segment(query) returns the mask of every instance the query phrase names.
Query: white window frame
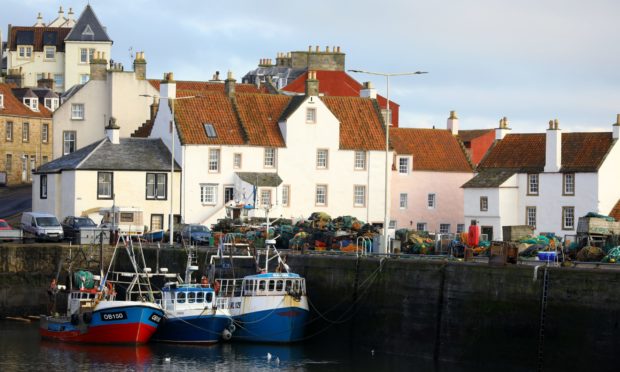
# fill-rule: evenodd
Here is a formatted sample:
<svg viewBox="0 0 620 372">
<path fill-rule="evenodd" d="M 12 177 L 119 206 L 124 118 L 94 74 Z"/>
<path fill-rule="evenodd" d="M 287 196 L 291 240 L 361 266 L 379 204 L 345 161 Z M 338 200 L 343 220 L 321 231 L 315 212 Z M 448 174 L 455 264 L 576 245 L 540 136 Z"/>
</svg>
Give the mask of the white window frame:
<svg viewBox="0 0 620 372">
<path fill-rule="evenodd" d="M 324 184 L 317 184 L 315 190 L 315 206 L 327 206 L 328 200 L 328 185 Z"/>
<path fill-rule="evenodd" d="M 480 211 L 484 211 L 484 212 L 488 211 L 488 206 L 489 208 L 488 201 L 488 196 L 480 196 Z"/>
<path fill-rule="evenodd" d="M 435 209 L 437 205 L 437 200 L 436 193 L 428 193 L 427 198 L 427 205 L 428 209 Z"/>
<path fill-rule="evenodd" d="M 563 195 L 568 196 L 574 196 L 575 194 L 575 173 L 564 173 L 563 176 Z"/>
<path fill-rule="evenodd" d="M 71 119 L 74 120 L 84 120 L 85 116 L 85 104 L 83 103 L 72 103 L 71 106 Z"/>
<path fill-rule="evenodd" d="M 48 61 L 54 60 L 55 58 L 56 48 L 57 47 L 48 45 L 44 47 L 44 59 Z M 51 51 L 51 58 L 47 53 Z"/>
<path fill-rule="evenodd" d="M 12 121 L 6 121 L 5 133 L 5 138 L 7 142 L 12 142 L 13 140 L 13 131 L 14 125 Z"/>
<path fill-rule="evenodd" d="M 56 88 L 65 86 L 64 85 L 64 75 L 62 74 L 54 74 L 54 84 Z"/>
<path fill-rule="evenodd" d="M 233 168 L 236 169 L 240 169 L 242 166 L 242 154 L 240 153 L 234 153 L 233 156 Z"/>
<path fill-rule="evenodd" d="M 401 156 L 397 158 L 398 164 L 398 174 L 401 175 L 408 175 L 410 170 L 410 157 Z"/>
<path fill-rule="evenodd" d="M 45 98 L 44 100 L 45 104 L 44 102 L 45 107 L 49 109 L 50 111 L 54 111 L 58 108 L 59 104 L 59 99 L 57 98 Z"/>
<path fill-rule="evenodd" d="M 97 172 L 97 199 L 112 199 L 113 196 L 114 178 L 113 172 Z M 111 176 L 109 180 L 100 178 L 103 176 L 107 176 Z"/>
<path fill-rule="evenodd" d="M 290 206 L 290 185 L 283 185 L 282 188 L 282 206 Z"/>
<path fill-rule="evenodd" d="M 425 222 L 418 222 L 416 225 L 416 231 L 428 231 L 428 224 Z"/>
<path fill-rule="evenodd" d="M 562 207 L 562 230 L 574 230 L 575 228 L 575 210 L 574 206 L 564 206 L 566 207 Z"/>
<path fill-rule="evenodd" d="M 209 173 L 219 173 L 220 169 L 220 163 L 221 153 L 220 149 L 212 148 L 209 149 L 208 158 L 208 169 Z"/>
<path fill-rule="evenodd" d="M 309 124 L 315 124 L 317 121 L 317 112 L 316 108 L 312 107 L 307 107 L 306 110 L 306 123 Z"/>
<path fill-rule="evenodd" d="M 42 123 L 41 130 L 41 142 L 44 143 L 48 143 L 49 139 L 49 124 L 47 123 Z"/>
<path fill-rule="evenodd" d="M 316 168 L 319 169 L 328 169 L 329 161 L 329 150 L 327 149 L 317 149 L 316 156 Z"/>
<path fill-rule="evenodd" d="M 264 149 L 264 155 L 263 164 L 264 168 L 274 168 L 276 165 L 276 149 L 272 147 L 269 147 Z"/>
<path fill-rule="evenodd" d="M 30 127 L 28 122 L 24 122 L 23 124 L 22 122 L 22 142 L 26 142 L 24 143 L 31 142 L 29 141 L 30 135 Z"/>
<path fill-rule="evenodd" d="M 200 184 L 200 202 L 204 205 L 217 205 L 217 200 L 218 184 Z"/>
<path fill-rule="evenodd" d="M 525 224 L 534 228 L 535 229 L 536 228 L 537 218 L 537 214 L 536 207 L 534 206 L 526 206 L 525 215 Z"/>
<path fill-rule="evenodd" d="M 40 199 L 47 199 L 48 194 L 48 190 L 47 175 L 40 175 Z"/>
<path fill-rule="evenodd" d="M 399 208 L 402 209 L 407 209 L 408 205 L 408 194 L 406 193 L 400 193 L 399 200 Z"/>
<path fill-rule="evenodd" d="M 354 207 L 365 207 L 366 205 L 366 186 L 364 185 L 354 185 Z"/>
<path fill-rule="evenodd" d="M 0 108 L 4 108 L 4 95 L 2 94 L 0 94 Z"/>
<path fill-rule="evenodd" d="M 266 207 L 270 208 L 273 204 L 272 203 L 272 190 L 263 188 L 264 189 L 260 189 L 260 197 L 259 201 L 261 207 Z"/>
<path fill-rule="evenodd" d="M 450 232 L 451 224 L 447 223 L 440 223 L 439 232 L 441 234 L 449 234 Z"/>
<path fill-rule="evenodd" d="M 465 232 L 465 224 L 457 224 L 457 226 L 456 233 L 459 234 Z"/>
<path fill-rule="evenodd" d="M 63 155 L 66 155 L 76 151 L 77 141 L 77 135 L 76 131 L 64 131 L 63 134 Z"/>
<path fill-rule="evenodd" d="M 39 111 L 38 106 L 38 98 L 29 97 L 25 97 L 24 99 L 23 97 L 23 104 L 28 107 L 33 111 Z"/>
<path fill-rule="evenodd" d="M 167 200 L 167 173 L 146 173 L 146 200 Z"/>
<path fill-rule="evenodd" d="M 33 48 L 32 46 L 22 45 L 20 46 L 18 46 L 18 59 L 30 59 L 32 56 L 32 52 Z"/>
<path fill-rule="evenodd" d="M 365 151 L 357 150 L 355 151 L 354 160 L 354 169 L 357 170 L 365 170 L 366 168 L 366 160 L 367 154 Z"/>
<path fill-rule="evenodd" d="M 95 49 L 93 48 L 80 48 L 79 53 L 80 51 L 79 62 L 81 64 L 89 64 L 94 57 Z"/>
<path fill-rule="evenodd" d="M 532 174 L 527 174 L 527 195 L 530 196 L 535 196 L 539 195 L 540 187 L 540 179 L 539 174 L 535 173 L 530 173 Z"/>
</svg>

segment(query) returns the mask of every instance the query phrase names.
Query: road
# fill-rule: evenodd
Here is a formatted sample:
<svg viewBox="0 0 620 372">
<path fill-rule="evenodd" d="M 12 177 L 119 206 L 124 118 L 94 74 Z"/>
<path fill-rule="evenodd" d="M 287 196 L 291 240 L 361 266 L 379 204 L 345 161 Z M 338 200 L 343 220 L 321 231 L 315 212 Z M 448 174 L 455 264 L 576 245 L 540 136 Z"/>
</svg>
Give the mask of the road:
<svg viewBox="0 0 620 372">
<path fill-rule="evenodd" d="M 25 211 L 30 211 L 32 207 L 32 198 L 31 185 L 23 185 L 25 186 L 11 187 L 6 187 L 0 188 L 0 218 L 6 218 Z"/>
</svg>

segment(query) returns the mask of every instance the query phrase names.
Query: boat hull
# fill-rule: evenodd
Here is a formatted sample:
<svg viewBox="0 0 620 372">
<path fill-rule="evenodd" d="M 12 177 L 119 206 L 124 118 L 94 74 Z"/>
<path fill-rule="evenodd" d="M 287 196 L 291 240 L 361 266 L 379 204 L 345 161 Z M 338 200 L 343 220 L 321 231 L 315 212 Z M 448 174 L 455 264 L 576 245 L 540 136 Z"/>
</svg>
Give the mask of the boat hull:
<svg viewBox="0 0 620 372">
<path fill-rule="evenodd" d="M 298 301 L 289 296 L 270 296 L 266 297 L 240 297 L 241 305 L 238 311 L 231 310 L 236 328 L 232 340 L 256 342 L 285 343 L 300 341 L 304 338 L 304 332 L 309 314 L 306 297 L 304 296 Z"/>
<path fill-rule="evenodd" d="M 148 342 L 156 330 L 163 316 L 163 312 L 158 306 L 148 303 L 138 303 L 122 302 L 121 306 L 116 306 L 108 304 L 95 309 L 90 315 L 90 322 L 86 321 L 83 314 L 72 321 L 70 317 L 62 317 L 42 316 L 40 326 L 40 335 L 46 339 L 65 342 L 100 344 L 139 344 Z"/>
<path fill-rule="evenodd" d="M 172 316 L 168 315 L 157 330 L 152 339 L 153 341 L 162 342 L 182 343 L 209 344 L 217 343 L 220 339 L 224 330 L 231 324 L 231 320 L 229 316 L 209 315 L 179 316 Z"/>
</svg>

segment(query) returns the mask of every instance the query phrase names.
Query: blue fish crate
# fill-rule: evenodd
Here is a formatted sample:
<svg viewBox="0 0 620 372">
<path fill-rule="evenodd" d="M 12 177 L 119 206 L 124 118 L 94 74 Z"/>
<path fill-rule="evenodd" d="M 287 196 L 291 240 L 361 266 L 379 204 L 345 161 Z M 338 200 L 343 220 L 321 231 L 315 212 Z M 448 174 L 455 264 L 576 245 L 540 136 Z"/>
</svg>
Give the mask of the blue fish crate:
<svg viewBox="0 0 620 372">
<path fill-rule="evenodd" d="M 538 252 L 538 259 L 541 261 L 555 261 L 557 256 L 557 252 L 553 251 L 545 251 L 541 252 Z"/>
</svg>

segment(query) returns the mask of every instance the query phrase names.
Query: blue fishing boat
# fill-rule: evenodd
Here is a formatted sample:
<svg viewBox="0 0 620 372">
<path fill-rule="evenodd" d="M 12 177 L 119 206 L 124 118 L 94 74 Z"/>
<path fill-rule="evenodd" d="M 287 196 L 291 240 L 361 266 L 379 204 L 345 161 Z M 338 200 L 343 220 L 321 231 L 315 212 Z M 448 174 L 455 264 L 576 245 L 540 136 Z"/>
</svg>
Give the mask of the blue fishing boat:
<svg viewBox="0 0 620 372">
<path fill-rule="evenodd" d="M 165 283 L 162 289 L 160 303 L 165 315 L 164 320 L 153 337 L 154 341 L 164 342 L 210 344 L 216 343 L 221 339 L 230 339 L 233 331 L 231 314 L 225 307 L 218 307 L 216 303 L 216 291 L 209 285 L 207 277 L 203 276 L 199 284 L 192 282 L 192 273 L 199 269 L 194 263 L 197 254 L 193 246 L 188 252 L 185 276 L 184 282 L 177 274 L 177 281 Z"/>
<path fill-rule="evenodd" d="M 230 270 L 222 270 L 250 261 L 259 269 L 259 273 L 236 278 L 217 277 L 215 286 L 218 290 L 218 301 L 222 301 L 221 307 L 227 307 L 232 315 L 236 329 L 232 336 L 233 340 L 257 342 L 284 343 L 299 341 L 304 338 L 304 333 L 309 314 L 309 309 L 306 288 L 305 279 L 297 274 L 289 272 L 289 267 L 283 260 L 275 247 L 275 239 L 267 239 L 266 243 L 267 247 L 265 251 L 265 268 L 259 268 L 257 258 L 248 253 L 247 255 L 224 255 L 224 245 L 220 244 L 218 256 L 211 256 L 211 267 L 215 274 Z M 269 272 L 269 262 L 274 259 L 278 260 L 276 272 Z M 275 253 L 270 257 L 270 250 Z"/>
<path fill-rule="evenodd" d="M 153 242 L 162 241 L 164 237 L 164 231 L 162 230 L 157 230 L 153 231 L 147 232 L 142 235 L 142 239 L 143 239 L 148 242 Z"/>
</svg>

